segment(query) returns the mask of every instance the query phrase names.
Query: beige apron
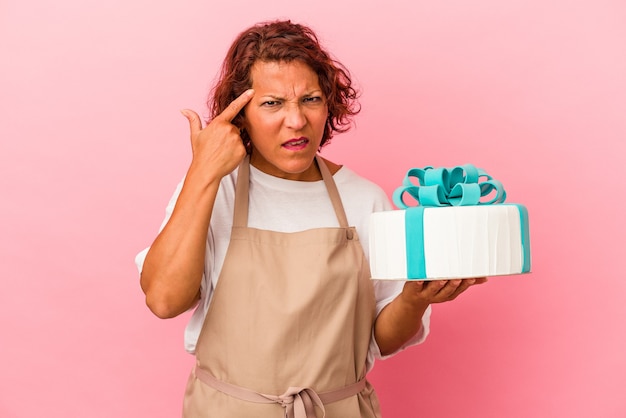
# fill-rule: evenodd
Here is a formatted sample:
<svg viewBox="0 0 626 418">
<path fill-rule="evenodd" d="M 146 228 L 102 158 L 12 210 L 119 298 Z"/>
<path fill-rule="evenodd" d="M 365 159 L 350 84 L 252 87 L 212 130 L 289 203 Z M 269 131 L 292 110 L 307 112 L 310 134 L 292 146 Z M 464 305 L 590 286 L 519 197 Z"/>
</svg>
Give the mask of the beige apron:
<svg viewBox="0 0 626 418">
<path fill-rule="evenodd" d="M 196 346 L 197 364 L 190 376 L 185 395 L 183 416 L 189 418 L 209 417 L 222 418 L 313 418 L 318 417 L 335 418 L 380 417 L 378 400 L 370 384 L 365 379 L 365 366 L 375 313 L 375 299 L 368 266 L 355 229 L 350 227 L 332 176 L 321 158 L 315 157 L 341 227 L 312 229 L 294 233 L 286 233 L 248 228 L 249 157 L 240 165 L 237 183 L 232 234 L 222 270 Z"/>
</svg>

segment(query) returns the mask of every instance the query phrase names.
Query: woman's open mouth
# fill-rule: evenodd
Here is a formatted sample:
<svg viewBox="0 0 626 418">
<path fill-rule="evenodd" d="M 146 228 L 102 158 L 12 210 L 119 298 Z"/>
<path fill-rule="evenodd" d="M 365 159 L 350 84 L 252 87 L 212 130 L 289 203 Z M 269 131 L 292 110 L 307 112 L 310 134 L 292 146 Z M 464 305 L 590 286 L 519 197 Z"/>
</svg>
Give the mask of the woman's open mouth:
<svg viewBox="0 0 626 418">
<path fill-rule="evenodd" d="M 283 147 L 289 150 L 293 150 L 295 151 L 305 149 L 309 142 L 308 138 L 304 137 L 299 137 L 301 138 L 294 138 L 282 144 L 282 148 Z"/>
</svg>

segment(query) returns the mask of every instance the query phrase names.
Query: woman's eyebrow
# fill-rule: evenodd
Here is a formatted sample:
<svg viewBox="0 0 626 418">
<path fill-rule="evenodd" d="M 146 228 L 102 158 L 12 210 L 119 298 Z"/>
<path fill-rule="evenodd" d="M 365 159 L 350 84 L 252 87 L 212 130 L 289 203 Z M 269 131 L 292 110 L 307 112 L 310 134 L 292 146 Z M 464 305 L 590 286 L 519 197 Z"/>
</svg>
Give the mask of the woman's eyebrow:
<svg viewBox="0 0 626 418">
<path fill-rule="evenodd" d="M 284 101 L 288 100 L 279 95 L 273 94 L 274 93 L 271 93 L 267 94 L 261 95 L 262 98 L 266 99 L 270 99 Z M 320 89 L 316 89 L 309 92 L 304 93 L 299 97 L 309 97 L 317 95 L 322 95 L 323 93 Z"/>
</svg>

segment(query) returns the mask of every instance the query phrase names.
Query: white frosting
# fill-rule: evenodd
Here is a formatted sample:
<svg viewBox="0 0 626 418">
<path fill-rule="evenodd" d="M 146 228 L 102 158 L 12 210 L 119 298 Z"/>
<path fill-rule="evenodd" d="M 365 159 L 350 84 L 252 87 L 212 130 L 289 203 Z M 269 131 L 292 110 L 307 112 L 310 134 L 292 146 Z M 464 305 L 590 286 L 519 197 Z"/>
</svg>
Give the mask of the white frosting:
<svg viewBox="0 0 626 418">
<path fill-rule="evenodd" d="M 518 274 L 522 273 L 523 265 L 523 248 L 519 209 L 514 205 L 490 205 L 486 206 L 473 206 L 430 208 L 424 209 L 423 238 L 426 275 L 427 279 L 476 277 Z M 379 279 L 407 279 L 407 255 L 405 229 L 405 210 L 375 213 L 371 215 L 370 238 L 370 263 L 373 277 Z"/>
</svg>

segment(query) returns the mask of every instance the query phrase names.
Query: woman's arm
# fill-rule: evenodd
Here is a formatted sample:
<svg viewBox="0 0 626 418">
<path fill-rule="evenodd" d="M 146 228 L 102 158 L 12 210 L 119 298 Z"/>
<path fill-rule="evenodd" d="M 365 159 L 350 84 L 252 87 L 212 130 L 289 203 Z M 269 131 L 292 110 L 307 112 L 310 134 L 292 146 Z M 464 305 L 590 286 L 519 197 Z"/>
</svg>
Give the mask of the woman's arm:
<svg viewBox="0 0 626 418">
<path fill-rule="evenodd" d="M 189 120 L 193 158 L 171 217 L 148 251 L 143 267 L 140 280 L 141 287 L 146 296 L 146 302 L 151 311 L 160 318 L 170 318 L 178 315 L 193 307 L 199 298 L 201 281 L 204 270 L 204 262 L 208 230 L 213 207 L 221 179 L 234 170 L 246 154 L 238 129 L 231 121 L 252 97 L 254 91 L 248 90 L 230 104 L 225 110 L 203 129 L 199 116 L 191 110 L 183 110 L 183 115 Z"/>
<path fill-rule="evenodd" d="M 204 187 L 199 183 L 195 183 L 190 169 L 187 175 L 172 215 L 149 249 L 144 262 L 140 279 L 141 287 L 146 296 L 146 304 L 155 315 L 161 318 L 170 318 L 176 316 L 194 306 L 199 297 L 200 285 L 204 268 L 204 262 L 208 229 L 219 181 L 211 183 Z"/>
<path fill-rule="evenodd" d="M 439 303 L 452 300 L 473 285 L 486 282 L 487 278 L 477 278 L 477 279 L 422 281 L 407 281 L 401 293 L 379 313 L 374 325 L 374 335 L 382 355 L 388 355 L 395 352 L 420 331 L 423 316 L 428 306 L 433 303 Z"/>
</svg>

